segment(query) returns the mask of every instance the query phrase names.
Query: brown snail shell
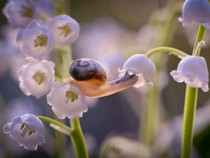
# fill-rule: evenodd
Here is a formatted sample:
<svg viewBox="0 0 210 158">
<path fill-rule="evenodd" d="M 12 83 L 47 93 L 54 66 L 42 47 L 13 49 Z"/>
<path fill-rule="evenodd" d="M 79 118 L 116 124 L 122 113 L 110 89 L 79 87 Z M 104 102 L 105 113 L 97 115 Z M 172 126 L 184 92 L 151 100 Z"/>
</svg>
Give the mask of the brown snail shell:
<svg viewBox="0 0 210 158">
<path fill-rule="evenodd" d="M 73 78 L 68 81 L 76 85 L 83 93 L 85 95 L 89 97 L 101 97 L 110 95 L 118 92 L 130 87 L 134 84 L 135 84 L 138 79 L 138 77 L 134 74 L 125 73 L 125 75 L 113 81 L 109 81 L 109 83 L 106 79 L 106 74 L 104 68 L 95 60 L 88 58 L 81 58 L 73 61 L 71 65 L 70 64 L 69 72 L 72 77 Z"/>
<path fill-rule="evenodd" d="M 72 77 L 73 78 L 78 81 L 85 81 L 93 79 L 95 79 L 101 82 L 105 82 L 106 78 L 106 74 L 104 69 L 101 65 L 100 63 L 99 63 L 95 60 L 88 58 L 82 58 L 74 60 L 69 69 L 69 72 Z"/>
</svg>

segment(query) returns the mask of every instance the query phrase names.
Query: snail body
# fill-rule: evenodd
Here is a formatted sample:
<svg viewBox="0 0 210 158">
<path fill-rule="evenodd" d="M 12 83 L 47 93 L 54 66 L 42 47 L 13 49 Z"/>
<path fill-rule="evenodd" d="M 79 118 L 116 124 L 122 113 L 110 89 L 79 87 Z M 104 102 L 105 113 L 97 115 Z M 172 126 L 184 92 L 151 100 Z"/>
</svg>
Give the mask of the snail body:
<svg viewBox="0 0 210 158">
<path fill-rule="evenodd" d="M 70 82 L 74 84 L 78 87 L 79 87 L 83 94 L 89 97 L 101 97 L 113 94 L 120 91 L 125 89 L 133 85 L 138 79 L 138 77 L 133 74 L 131 75 L 127 73 L 122 77 L 113 81 L 108 82 L 106 77 L 106 73 L 104 69 L 100 63 L 95 60 L 88 58 L 81 58 L 73 61 L 71 65 L 70 64 L 69 72 L 72 77 L 69 81 Z"/>
</svg>

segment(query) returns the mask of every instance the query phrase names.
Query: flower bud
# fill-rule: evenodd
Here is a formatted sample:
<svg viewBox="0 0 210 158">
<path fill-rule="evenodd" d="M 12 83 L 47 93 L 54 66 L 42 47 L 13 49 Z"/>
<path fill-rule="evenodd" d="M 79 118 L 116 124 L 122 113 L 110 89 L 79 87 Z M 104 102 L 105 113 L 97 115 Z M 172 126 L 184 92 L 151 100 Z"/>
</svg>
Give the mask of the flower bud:
<svg viewBox="0 0 210 158">
<path fill-rule="evenodd" d="M 209 78 L 208 80 L 209 76 L 206 60 L 202 57 L 198 56 L 187 56 L 183 58 L 178 65 L 177 70 L 174 70 L 170 73 L 175 81 L 180 82 L 178 83 L 185 82 L 188 86 L 196 88 L 200 88 L 205 92 L 207 92 L 209 89 L 208 84 Z"/>
<path fill-rule="evenodd" d="M 24 115 L 16 117 L 12 122 L 8 122 L 3 128 L 3 130 L 5 134 L 9 134 L 10 137 L 16 141 L 17 141 L 18 144 L 28 150 L 37 150 L 38 145 L 45 143 L 45 139 L 43 134 L 44 132 L 44 127 L 41 121 L 35 115 L 31 114 L 24 114 Z"/>
<path fill-rule="evenodd" d="M 183 26 L 185 27 L 190 26 L 194 23 L 203 24 L 205 27 L 210 28 L 210 6 L 208 2 L 208 0 L 186 0 L 183 5 L 182 12 L 182 18 L 179 18 L 179 21 L 182 22 Z"/>
</svg>

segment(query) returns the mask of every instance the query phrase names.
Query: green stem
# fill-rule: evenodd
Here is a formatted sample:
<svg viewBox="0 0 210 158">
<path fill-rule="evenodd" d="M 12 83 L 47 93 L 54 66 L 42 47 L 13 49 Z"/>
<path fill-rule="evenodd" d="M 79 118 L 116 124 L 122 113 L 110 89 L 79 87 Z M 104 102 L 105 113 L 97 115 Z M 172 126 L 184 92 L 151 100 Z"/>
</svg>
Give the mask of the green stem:
<svg viewBox="0 0 210 158">
<path fill-rule="evenodd" d="M 182 158 L 190 158 L 192 143 L 193 129 L 194 119 L 196 111 L 197 97 L 198 89 L 196 88 L 192 88 L 188 86 L 186 88 L 185 102 L 184 109 L 183 121 L 182 138 Z M 200 49 L 197 49 L 197 45 L 202 41 L 205 31 L 205 28 L 201 25 L 199 25 L 199 26 L 192 54 L 197 56 L 200 55 Z"/>
<path fill-rule="evenodd" d="M 202 41 L 198 43 L 196 49 L 195 47 L 195 51 L 193 53 L 194 56 L 200 56 L 201 49 L 204 45 L 205 47 L 205 43 L 206 42 Z"/>
<path fill-rule="evenodd" d="M 150 57 L 155 54 L 160 53 L 169 53 L 175 55 L 180 58 L 182 58 L 188 55 L 189 54 L 187 54 L 184 52 L 178 49 L 171 47 L 159 47 L 152 49 L 145 54 L 147 55 L 145 56 Z"/>
<path fill-rule="evenodd" d="M 54 125 L 61 128 L 60 129 L 59 131 L 67 131 L 65 133 L 69 132 L 67 133 L 72 132 L 72 129 L 67 126 L 64 124 L 58 121 L 48 117 L 44 116 L 38 116 L 39 119 L 43 122 L 49 123 L 50 125 Z"/>
<path fill-rule="evenodd" d="M 168 5 L 166 9 L 168 11 L 163 12 L 163 13 L 162 17 L 163 16 L 166 14 L 168 14 L 168 17 L 166 21 L 165 22 L 165 30 L 161 32 L 163 33 L 160 39 L 159 45 L 167 45 L 165 44 L 170 43 L 171 40 L 174 35 L 176 28 L 175 30 L 177 23 L 177 13 L 179 9 L 177 6 L 177 2 L 174 3 L 173 0 L 172 0 L 170 1 L 169 1 L 167 5 Z M 160 27 L 162 27 L 162 23 L 160 21 L 159 26 Z"/>
<path fill-rule="evenodd" d="M 66 142 L 65 135 L 63 135 L 63 131 L 61 134 L 59 130 L 59 133 L 58 130 L 55 130 L 55 134 L 54 132 L 55 136 L 55 143 L 56 141 L 55 148 L 56 148 L 55 155 L 56 158 L 61 158 L 65 157 Z"/>
<path fill-rule="evenodd" d="M 56 147 L 55 154 L 55 158 L 62 158 L 66 156 L 64 156 L 65 154 L 66 142 L 66 138 L 63 134 L 64 132 L 61 133 L 61 130 L 57 130 L 59 129 L 57 127 L 55 131 L 54 130 L 55 140 L 55 149 Z M 52 112 L 52 115 L 54 119 L 51 119 L 55 121 L 56 122 L 53 122 L 57 124 L 53 124 L 51 125 L 56 125 L 58 127 L 60 126 L 56 123 L 59 123 L 57 116 Z M 56 126 L 51 126 L 55 129 L 54 127 Z M 46 118 L 45 121 L 47 121 Z"/>
<path fill-rule="evenodd" d="M 72 59 L 72 50 L 70 45 L 69 45 L 65 47 L 56 47 L 55 50 L 55 55 L 54 60 L 56 64 L 55 71 L 55 76 L 57 80 L 62 81 L 65 79 L 70 77 L 69 74 L 69 66 Z M 77 158 L 88 158 L 88 154 L 87 149 L 85 142 L 84 136 L 81 128 L 79 119 L 71 119 L 70 121 L 71 123 L 71 127 L 68 134 L 72 141 L 76 157 Z M 62 14 L 62 13 L 66 13 L 70 15 L 70 0 L 62 0 L 62 2 L 55 0 L 57 13 Z M 57 125 L 61 126 L 63 125 L 59 124 Z M 62 151 L 62 147 L 58 147 L 61 148 Z"/>
<path fill-rule="evenodd" d="M 156 66 L 156 74 L 154 79 L 153 80 L 154 85 L 153 86 L 145 98 L 145 105 L 142 111 L 143 112 L 141 116 L 140 138 L 146 145 L 151 146 L 154 142 L 154 135 L 155 137 L 157 130 L 158 132 L 159 125 L 164 116 L 159 114 L 161 110 L 160 97 L 161 90 L 158 85 L 159 83 L 159 78 L 163 69 L 164 69 L 166 62 L 165 64 L 166 57 L 164 53 L 169 53 L 177 56 L 180 58 L 187 56 L 187 54 L 180 50 L 170 47 L 164 47 L 169 45 L 174 35 L 177 21 L 177 16 L 178 16 L 177 12 L 180 12 L 181 7 L 179 7 L 178 3 L 173 0 L 170 0 L 165 8 L 158 11 L 159 15 L 157 18 L 157 12 L 156 10 L 152 16 L 151 16 L 149 24 L 150 26 L 154 27 L 155 31 L 156 32 L 160 33 L 160 35 L 156 41 L 155 45 L 158 46 L 165 46 L 163 47 L 158 47 L 149 51 L 146 53 L 147 57 L 150 57 L 155 54 L 159 54 L 154 58 L 154 62 Z"/>
<path fill-rule="evenodd" d="M 71 59 L 71 46 L 67 46 L 65 47 L 57 47 L 53 50 L 56 51 L 53 53 L 54 57 L 55 67 L 55 80 L 62 81 L 66 78 L 70 77 L 69 76 L 68 69 Z M 65 148 L 66 143 L 65 142 L 65 138 L 62 134 L 58 132 L 61 129 L 57 129 L 55 132 L 56 146 L 56 157 L 61 158 L 66 156 L 64 156 L 65 150 L 66 146 Z M 54 0 L 56 11 L 57 15 L 64 14 L 68 14 L 70 7 L 67 3 L 67 2 L 70 3 L 70 0 Z M 54 114 L 54 118 L 57 119 L 57 118 Z M 55 128 L 54 126 L 55 130 L 57 127 Z M 66 134 L 65 131 L 64 133 Z M 68 12 L 67 10 L 68 8 Z M 62 132 L 61 130 L 60 132 Z M 68 131 L 67 133 L 69 133 Z"/>
<path fill-rule="evenodd" d="M 187 86 L 186 89 L 185 100 L 184 111 L 183 126 L 182 143 L 182 158 L 190 158 L 191 149 L 192 143 L 193 124 L 196 110 L 197 99 L 198 89 Z"/>
<path fill-rule="evenodd" d="M 79 119 L 72 119 L 70 120 L 71 122 L 71 126 L 73 130 L 72 131 L 69 135 L 70 135 L 74 149 L 76 157 L 77 158 L 88 158 L 88 154 L 85 142 L 84 136 L 82 131 L 81 128 Z"/>
<path fill-rule="evenodd" d="M 68 46 L 64 48 L 58 47 L 55 50 L 55 61 L 56 65 L 55 70 L 57 79 L 61 81 L 66 78 L 69 78 L 69 67 L 71 59 L 71 48 L 72 47 Z M 80 124 L 79 119 L 71 119 L 71 130 L 68 135 L 71 138 L 75 153 L 76 157 L 77 158 L 88 158 L 88 154 L 84 138 L 81 128 Z"/>
<path fill-rule="evenodd" d="M 193 49 L 193 55 L 197 55 L 195 54 L 196 52 L 196 50 L 198 43 L 202 41 L 205 31 L 205 29 L 203 25 L 199 25 L 197 34 Z"/>
<path fill-rule="evenodd" d="M 71 119 L 71 130 L 68 135 L 71 138 L 75 153 L 76 157 L 77 158 L 88 158 L 88 154 L 84 138 L 81 128 L 79 119 Z M 62 81 L 64 79 L 69 77 L 69 67 L 71 59 L 71 47 L 69 46 L 65 48 L 56 47 L 55 58 L 56 66 L 55 70 L 57 79 Z"/>
<path fill-rule="evenodd" d="M 159 90 L 157 86 L 155 85 L 153 85 L 153 87 L 147 95 L 147 103 L 143 109 L 143 111 L 145 115 L 141 125 L 142 130 L 143 128 L 141 135 L 142 141 L 147 145 L 152 145 L 154 136 L 157 128 L 158 121 L 159 115 L 158 117 L 159 107 L 157 103 L 159 102 L 160 93 L 157 91 Z"/>
<path fill-rule="evenodd" d="M 69 78 L 70 74 L 69 76 L 69 67 L 71 59 L 71 47 L 69 46 L 65 46 L 67 47 L 56 47 L 54 51 L 55 51 L 53 55 L 54 55 L 54 61 L 56 65 L 55 68 L 55 74 L 56 80 L 61 81 L 67 78 Z"/>
<path fill-rule="evenodd" d="M 55 140 L 56 144 L 55 143 L 56 148 L 55 153 L 55 158 L 61 158 L 65 157 L 65 152 L 64 152 L 65 150 L 66 142 L 65 138 L 63 134 L 67 134 L 68 136 L 68 134 L 71 130 L 71 128 L 70 128 L 64 124 L 60 122 L 56 119 L 58 119 L 53 113 L 54 119 L 49 118 L 44 116 L 39 116 L 39 119 L 43 122 L 49 123 L 51 127 L 55 129 L 55 133 L 54 131 L 55 136 Z"/>
<path fill-rule="evenodd" d="M 65 2 L 65 0 L 54 0 L 55 6 L 55 8 L 57 15 L 64 14 L 65 12 L 65 8 L 64 10 L 65 6 L 64 8 Z"/>
<path fill-rule="evenodd" d="M 71 4 L 70 0 L 54 0 L 55 6 L 55 8 L 57 15 L 66 14 L 70 15 L 70 12 Z"/>
</svg>

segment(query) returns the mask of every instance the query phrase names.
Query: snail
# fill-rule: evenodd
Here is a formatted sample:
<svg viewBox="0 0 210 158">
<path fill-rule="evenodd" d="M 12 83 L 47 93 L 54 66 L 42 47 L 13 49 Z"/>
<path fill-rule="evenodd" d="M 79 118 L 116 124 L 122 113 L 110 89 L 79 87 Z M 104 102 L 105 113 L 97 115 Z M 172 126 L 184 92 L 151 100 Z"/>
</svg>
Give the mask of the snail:
<svg viewBox="0 0 210 158">
<path fill-rule="evenodd" d="M 107 81 L 106 74 L 105 70 L 104 69 L 100 63 L 95 60 L 88 58 L 81 58 L 73 61 L 71 65 L 70 64 L 69 72 L 72 78 L 68 81 L 76 85 L 82 91 L 85 96 L 92 97 L 101 97 L 113 94 L 128 88 L 130 87 L 137 82 L 138 78 L 135 74 L 129 74 L 128 72 L 126 73 L 121 77 L 115 80 L 111 81 Z"/>
</svg>

